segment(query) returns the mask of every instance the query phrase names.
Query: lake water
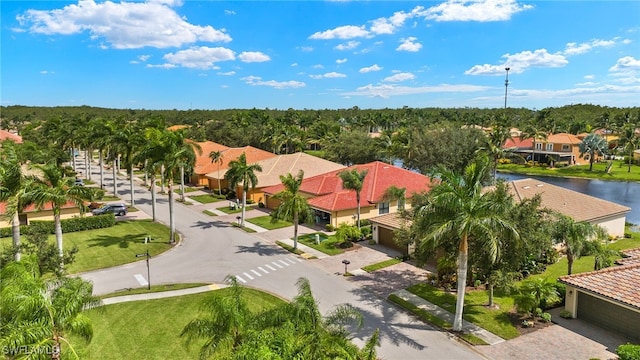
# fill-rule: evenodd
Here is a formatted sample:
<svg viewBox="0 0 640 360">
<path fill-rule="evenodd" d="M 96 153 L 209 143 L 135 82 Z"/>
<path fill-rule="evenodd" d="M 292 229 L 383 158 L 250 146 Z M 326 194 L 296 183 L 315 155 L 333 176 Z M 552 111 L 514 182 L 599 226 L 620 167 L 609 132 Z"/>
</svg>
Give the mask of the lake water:
<svg viewBox="0 0 640 360">
<path fill-rule="evenodd" d="M 513 174 L 498 173 L 498 177 L 509 181 L 527 178 L 532 178 L 554 185 L 559 186 L 588 195 L 596 197 L 630 207 L 631 209 L 626 218 L 628 222 L 635 224 L 640 224 L 640 183 L 634 182 L 623 182 L 582 179 L 532 176 Z"/>
</svg>

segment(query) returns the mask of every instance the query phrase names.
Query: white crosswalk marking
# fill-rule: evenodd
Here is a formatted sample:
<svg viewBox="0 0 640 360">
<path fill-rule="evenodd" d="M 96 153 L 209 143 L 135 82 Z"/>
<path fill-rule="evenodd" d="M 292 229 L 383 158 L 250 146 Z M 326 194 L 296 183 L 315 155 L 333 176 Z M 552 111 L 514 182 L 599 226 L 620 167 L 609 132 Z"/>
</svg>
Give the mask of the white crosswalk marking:
<svg viewBox="0 0 640 360">
<path fill-rule="evenodd" d="M 302 262 L 303 260 L 298 257 L 294 257 L 293 259 L 294 259 L 298 262 Z"/>
<path fill-rule="evenodd" d="M 290 266 L 290 264 L 282 260 L 278 260 L 280 263 L 286 266 Z"/>
<path fill-rule="evenodd" d="M 259 267 L 257 268 L 266 274 L 268 274 L 268 270 L 267 272 L 264 268 L 261 267 Z"/>
<path fill-rule="evenodd" d="M 135 274 L 134 276 L 141 286 L 146 286 L 150 284 L 146 280 L 143 275 L 139 274 Z"/>
<path fill-rule="evenodd" d="M 277 269 L 269 265 L 270 264 L 265 264 L 266 267 L 273 271 L 276 271 Z"/>
<path fill-rule="evenodd" d="M 297 263 L 291 259 L 287 258 L 289 259 L 285 259 L 292 264 L 293 264 Z"/>
<path fill-rule="evenodd" d="M 252 272 L 258 276 L 260 277 L 263 275 L 261 274 L 255 270 L 252 269 L 251 272 Z"/>
<path fill-rule="evenodd" d="M 247 283 L 247 281 L 242 278 L 241 277 L 236 275 L 236 279 L 242 282 L 243 283 Z"/>
<path fill-rule="evenodd" d="M 254 279 L 251 275 L 246 272 L 242 273 L 249 279 L 252 280 Z"/>
<path fill-rule="evenodd" d="M 281 269 L 283 268 L 283 266 L 279 264 L 274 261 L 273 263 L 272 261 L 272 264 Z"/>
</svg>

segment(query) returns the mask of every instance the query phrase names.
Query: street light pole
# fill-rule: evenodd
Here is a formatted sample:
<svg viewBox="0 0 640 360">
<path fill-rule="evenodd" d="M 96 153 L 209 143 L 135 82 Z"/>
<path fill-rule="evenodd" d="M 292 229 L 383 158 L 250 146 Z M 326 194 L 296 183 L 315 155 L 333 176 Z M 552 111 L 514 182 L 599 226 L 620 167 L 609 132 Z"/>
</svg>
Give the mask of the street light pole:
<svg viewBox="0 0 640 360">
<path fill-rule="evenodd" d="M 508 67 L 505 68 L 506 72 L 505 87 L 505 100 L 504 107 L 506 111 L 507 105 L 507 92 L 509 80 L 508 79 L 508 75 L 510 68 Z"/>
</svg>

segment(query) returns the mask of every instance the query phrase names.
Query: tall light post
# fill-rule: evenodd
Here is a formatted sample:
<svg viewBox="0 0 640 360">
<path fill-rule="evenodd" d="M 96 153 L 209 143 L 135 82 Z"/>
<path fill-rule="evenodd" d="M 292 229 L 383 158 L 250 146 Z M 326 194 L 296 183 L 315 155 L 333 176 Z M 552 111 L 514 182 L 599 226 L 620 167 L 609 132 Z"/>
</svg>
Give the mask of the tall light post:
<svg viewBox="0 0 640 360">
<path fill-rule="evenodd" d="M 505 102 L 504 107 L 506 111 L 507 105 L 507 92 L 509 80 L 508 79 L 508 73 L 510 69 L 511 68 L 507 67 L 505 68 L 506 72 L 505 87 Z"/>
</svg>

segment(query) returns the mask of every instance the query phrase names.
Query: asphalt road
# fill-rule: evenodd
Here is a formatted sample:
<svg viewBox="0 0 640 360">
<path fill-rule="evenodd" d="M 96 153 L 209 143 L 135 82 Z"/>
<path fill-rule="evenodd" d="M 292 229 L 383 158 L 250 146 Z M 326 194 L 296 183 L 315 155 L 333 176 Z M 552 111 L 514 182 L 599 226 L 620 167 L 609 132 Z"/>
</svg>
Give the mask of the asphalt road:
<svg viewBox="0 0 640 360">
<path fill-rule="evenodd" d="M 365 318 L 364 327 L 358 331 L 354 331 L 354 342 L 361 347 L 376 328 L 380 328 L 381 338 L 378 356 L 385 359 L 483 359 L 481 355 L 449 335 L 414 319 L 390 303 L 357 286 L 343 277 L 328 273 L 310 262 L 289 253 L 254 236 L 199 212 L 188 206 L 175 202 L 174 207 L 176 228 L 182 236 L 182 242 L 174 248 L 150 260 L 151 284 L 193 282 L 213 283 L 222 284 L 228 275 L 235 275 L 242 279 L 241 284 L 267 291 L 288 299 L 294 297 L 297 291 L 295 284 L 300 277 L 308 278 L 322 313 L 328 312 L 336 305 L 346 303 L 351 304 L 361 311 Z M 147 270 L 145 260 L 130 264 L 81 274 L 82 278 L 93 282 L 95 295 L 110 293 L 127 288 L 142 287 L 135 275 L 146 278 Z M 152 213 L 150 192 L 139 186 L 135 186 L 136 208 L 148 214 Z M 159 221 L 169 224 L 168 199 L 164 196 L 158 196 L 156 212 Z M 118 191 L 121 198 L 128 202 L 130 194 L 129 181 L 118 179 Z M 112 190 L 111 171 L 105 171 L 105 189 Z M 92 179 L 99 183 L 98 167 L 96 165 Z"/>
</svg>

